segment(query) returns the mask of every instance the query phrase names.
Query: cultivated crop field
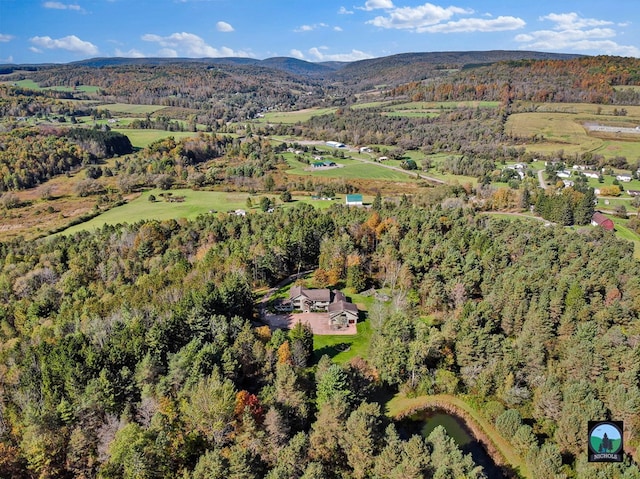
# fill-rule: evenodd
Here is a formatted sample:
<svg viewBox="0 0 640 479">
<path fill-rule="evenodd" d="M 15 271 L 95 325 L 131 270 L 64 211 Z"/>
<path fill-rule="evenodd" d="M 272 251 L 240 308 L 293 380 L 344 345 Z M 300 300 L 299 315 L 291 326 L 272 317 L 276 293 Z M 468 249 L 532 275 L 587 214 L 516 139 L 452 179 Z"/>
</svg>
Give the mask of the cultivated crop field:
<svg viewBox="0 0 640 479">
<path fill-rule="evenodd" d="M 544 153 L 552 153 L 562 149 L 566 153 L 583 153 L 590 152 L 604 155 L 605 157 L 624 156 L 631 160 L 640 157 L 640 136 L 636 139 L 632 136 L 613 133 L 589 132 L 583 125 L 589 123 L 593 124 L 614 125 L 633 127 L 640 124 L 640 107 L 636 106 L 625 107 L 627 113 L 623 116 L 613 116 L 614 107 L 591 104 L 552 104 L 541 105 L 536 112 L 517 113 L 510 116 L 505 127 L 506 132 L 515 136 L 526 137 L 531 137 L 535 135 L 543 135 L 544 141 L 526 145 L 528 151 Z"/>
</svg>

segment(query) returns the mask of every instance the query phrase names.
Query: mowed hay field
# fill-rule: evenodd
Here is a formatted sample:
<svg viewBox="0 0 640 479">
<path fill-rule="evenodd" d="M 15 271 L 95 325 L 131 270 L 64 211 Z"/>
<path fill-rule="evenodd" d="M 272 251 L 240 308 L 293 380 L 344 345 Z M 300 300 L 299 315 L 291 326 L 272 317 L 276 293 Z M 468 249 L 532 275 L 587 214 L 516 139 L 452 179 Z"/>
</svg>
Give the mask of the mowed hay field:
<svg viewBox="0 0 640 479">
<path fill-rule="evenodd" d="M 268 197 L 280 207 L 289 208 L 301 203 L 308 203 L 319 209 L 325 209 L 334 204 L 344 204 L 343 194 L 332 201 L 312 200 L 310 196 L 293 195 L 293 202 L 282 204 L 277 193 L 260 195 L 252 195 L 246 192 L 195 191 L 188 189 L 178 189 L 167 191 L 155 190 L 145 191 L 136 198 L 124 205 L 113 208 L 86 222 L 72 226 L 57 234 L 67 235 L 82 231 L 93 231 L 107 224 L 112 225 L 123 223 L 134 223 L 139 221 L 154 220 L 160 221 L 183 218 L 194 219 L 199 215 L 214 212 L 223 213 L 232 212 L 238 209 L 246 210 L 248 214 L 263 213 L 258 206 L 262 196 Z M 184 197 L 184 202 L 167 202 L 159 194 L 170 193 L 172 197 Z M 252 198 L 253 208 L 247 208 L 247 198 Z M 156 198 L 155 202 L 149 201 L 149 196 L 153 194 Z M 371 201 L 372 197 L 365 197 L 365 201 Z"/>
<path fill-rule="evenodd" d="M 376 180 L 409 181 L 416 181 L 415 172 L 412 174 L 390 169 L 378 164 L 371 162 L 365 162 L 357 160 L 346 160 L 332 158 L 330 159 L 341 167 L 321 168 L 315 169 L 304 163 L 297 160 L 290 154 L 283 155 L 291 168 L 285 171 L 288 174 L 309 176 L 325 178 L 361 179 Z"/>
<path fill-rule="evenodd" d="M 336 108 L 311 108 L 302 110 L 287 112 L 271 112 L 267 113 L 261 118 L 256 121 L 264 123 L 272 123 L 293 124 L 305 122 L 314 116 L 318 116 L 333 113 L 338 110 Z"/>
<path fill-rule="evenodd" d="M 137 129 L 115 128 L 112 130 L 126 135 L 134 148 L 144 148 L 155 141 L 170 137 L 174 137 L 176 140 L 196 136 L 198 133 L 190 132 L 175 132 L 163 130 L 145 129 Z"/>
<path fill-rule="evenodd" d="M 589 132 L 584 124 L 615 125 L 629 127 L 634 127 L 640 124 L 640 107 L 626 106 L 627 116 L 613 116 L 614 107 L 609 105 L 604 106 L 589 104 L 544 104 L 536 112 L 524 113 L 518 113 L 510 115 L 505 127 L 506 132 L 515 136 L 524 137 L 542 136 L 544 141 L 526 144 L 528 152 L 551 153 L 562 150 L 566 153 L 585 153 L 590 152 L 604 155 L 605 157 L 624 156 L 631 160 L 636 159 L 640 154 L 640 134 L 636 137 L 630 135 L 604 134 L 597 132 Z"/>
<path fill-rule="evenodd" d="M 138 221 L 155 219 L 160 221 L 164 220 L 182 218 L 192 219 L 201 214 L 213 211 L 227 211 L 246 208 L 246 200 L 250 195 L 246 193 L 235 193 L 200 191 L 185 189 L 166 191 L 155 189 L 143 193 L 137 198 L 122 206 L 116 207 L 84 223 L 76 225 L 65 230 L 60 234 L 70 234 L 80 231 L 97 229 L 106 224 L 133 223 Z M 173 197 L 184 196 L 184 202 L 168 202 L 158 195 L 164 193 L 171 193 Z M 152 194 L 158 199 L 154 202 L 149 201 L 149 197 Z"/>
</svg>

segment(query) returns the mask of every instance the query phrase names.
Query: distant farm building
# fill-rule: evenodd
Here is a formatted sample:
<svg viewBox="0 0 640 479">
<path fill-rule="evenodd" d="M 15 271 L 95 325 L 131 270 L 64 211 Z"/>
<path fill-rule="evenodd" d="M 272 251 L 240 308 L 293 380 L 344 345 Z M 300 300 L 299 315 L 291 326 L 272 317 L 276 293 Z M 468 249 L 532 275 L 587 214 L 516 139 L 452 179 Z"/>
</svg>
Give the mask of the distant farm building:
<svg viewBox="0 0 640 479">
<path fill-rule="evenodd" d="M 361 194 L 350 194 L 346 195 L 346 205 L 351 206 L 362 206 L 363 204 L 363 198 Z"/>
<path fill-rule="evenodd" d="M 590 223 L 594 226 L 599 226 L 608 231 L 612 231 L 614 228 L 614 224 L 612 220 L 608 218 L 600 212 L 595 212 Z"/>
<path fill-rule="evenodd" d="M 617 175 L 616 178 L 618 181 L 625 182 L 630 182 L 632 181 L 632 177 L 629 175 Z"/>
<path fill-rule="evenodd" d="M 346 145 L 340 142 L 334 141 L 328 141 L 327 140 L 326 145 L 335 148 L 344 148 Z"/>
</svg>

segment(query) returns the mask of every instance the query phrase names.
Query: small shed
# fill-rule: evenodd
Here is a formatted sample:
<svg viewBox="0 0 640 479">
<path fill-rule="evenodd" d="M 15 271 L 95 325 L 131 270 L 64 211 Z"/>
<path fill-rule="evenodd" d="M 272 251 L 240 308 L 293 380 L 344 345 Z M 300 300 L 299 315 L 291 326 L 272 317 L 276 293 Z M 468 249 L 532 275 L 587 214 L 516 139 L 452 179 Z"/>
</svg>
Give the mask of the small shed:
<svg viewBox="0 0 640 479">
<path fill-rule="evenodd" d="M 592 217 L 591 224 L 594 226 L 599 226 L 608 231 L 614 230 L 614 224 L 612 220 L 608 218 L 603 214 L 599 212 L 595 212 Z"/>
<path fill-rule="evenodd" d="M 362 206 L 363 204 L 363 199 L 362 194 L 347 194 L 346 197 L 346 205 L 357 206 Z"/>
</svg>

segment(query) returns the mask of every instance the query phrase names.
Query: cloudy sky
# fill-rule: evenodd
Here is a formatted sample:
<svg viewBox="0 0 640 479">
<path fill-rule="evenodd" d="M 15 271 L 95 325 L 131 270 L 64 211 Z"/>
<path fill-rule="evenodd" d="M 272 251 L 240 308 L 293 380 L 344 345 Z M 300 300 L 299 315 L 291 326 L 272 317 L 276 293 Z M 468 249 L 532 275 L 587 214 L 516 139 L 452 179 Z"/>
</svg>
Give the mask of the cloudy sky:
<svg viewBox="0 0 640 479">
<path fill-rule="evenodd" d="M 31 0 L 0 0 L 0 63 L 31 63 L 66 62 L 95 57 L 213 57 L 242 56 L 262 59 L 275 56 L 289 56 L 311 61 L 351 61 L 406 52 L 481 50 L 501 49 L 629 56 L 640 57 L 640 3 L 636 0 L 619 0 L 612 2 L 597 0 L 523 0 L 453 0 L 449 3 L 408 0 L 69 0 L 52 1 Z"/>
</svg>

